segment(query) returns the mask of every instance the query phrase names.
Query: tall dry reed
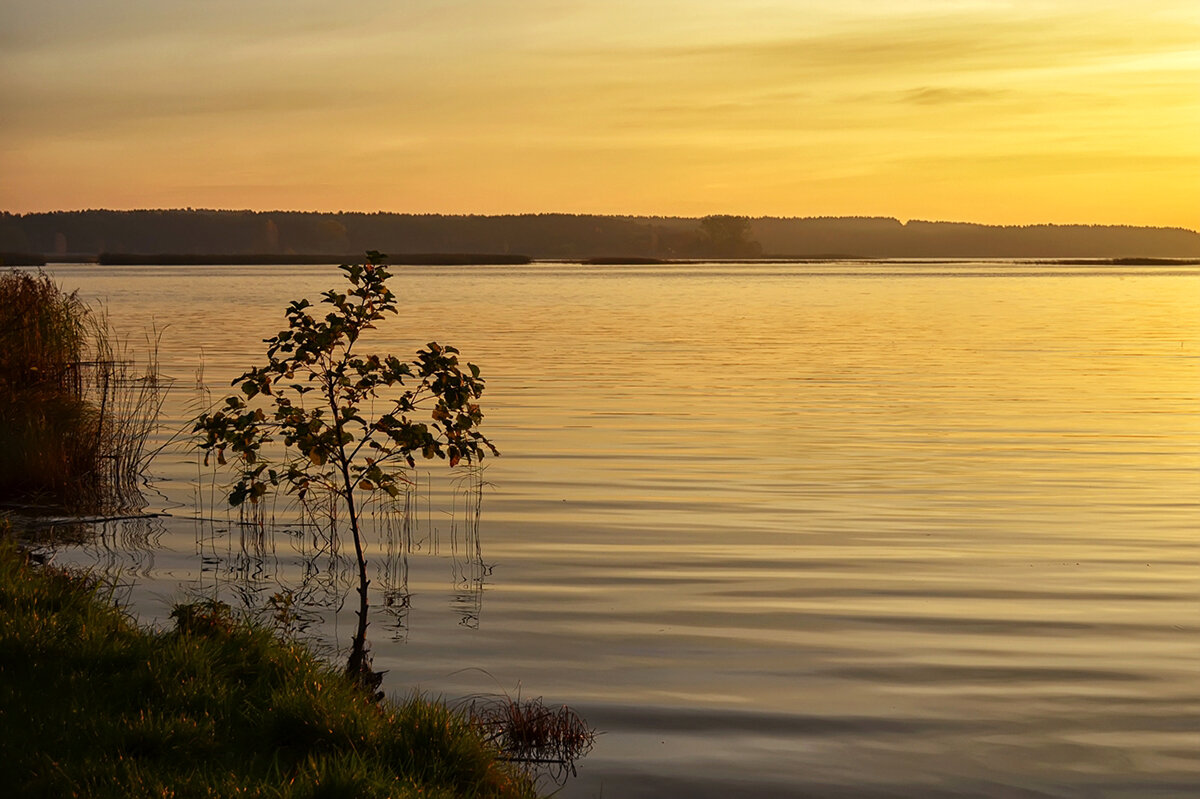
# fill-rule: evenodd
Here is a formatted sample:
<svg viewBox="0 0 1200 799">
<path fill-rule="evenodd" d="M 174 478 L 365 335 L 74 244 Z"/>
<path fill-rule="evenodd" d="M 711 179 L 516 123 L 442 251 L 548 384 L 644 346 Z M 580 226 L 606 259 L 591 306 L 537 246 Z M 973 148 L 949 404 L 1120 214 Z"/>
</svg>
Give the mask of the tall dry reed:
<svg viewBox="0 0 1200 799">
<path fill-rule="evenodd" d="M 94 311 L 73 292 L 67 294 L 44 272 L 11 271 L 0 276 L 0 503 L 40 506 L 79 512 L 104 513 L 133 509 L 141 505 L 140 480 L 150 455 L 146 444 L 155 427 L 165 393 L 157 371 L 156 348 L 151 340 L 148 358 L 140 366 L 129 357 L 128 347 L 113 334 L 106 315 Z"/>
</svg>

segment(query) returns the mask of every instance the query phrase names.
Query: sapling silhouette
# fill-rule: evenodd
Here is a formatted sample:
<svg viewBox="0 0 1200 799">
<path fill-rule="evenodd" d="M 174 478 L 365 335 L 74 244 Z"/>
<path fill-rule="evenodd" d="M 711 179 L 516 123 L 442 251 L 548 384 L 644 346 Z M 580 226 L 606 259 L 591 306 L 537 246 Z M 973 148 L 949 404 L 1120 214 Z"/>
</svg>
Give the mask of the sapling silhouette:
<svg viewBox="0 0 1200 799">
<path fill-rule="evenodd" d="M 348 674 L 372 689 L 379 684 L 367 656 L 368 577 L 361 532 L 363 502 L 380 492 L 396 498 L 418 453 L 423 457 L 447 459 L 451 467 L 480 460 L 488 452 L 500 454 L 478 428 L 484 417 L 477 402 L 484 390 L 484 381 L 474 363 L 460 369 L 457 348 L 430 343 L 408 363 L 389 355 L 359 355 L 354 349 L 363 333 L 387 316 L 399 313 L 397 299 L 385 283 L 390 276 L 379 252 L 369 251 L 366 264 L 341 265 L 351 290 L 323 292 L 321 303 L 331 306 L 323 316 L 305 299 L 294 301 L 287 308 L 288 327 L 266 342 L 267 365 L 250 369 L 232 382 L 242 393 L 229 396 L 218 410 L 200 415 L 194 427 L 206 464 L 211 456 L 224 465 L 232 454 L 237 474 L 228 498 L 230 505 L 257 504 L 272 489 L 281 486 L 303 502 L 313 491 L 328 494 L 345 509 L 353 540 L 358 570 L 358 622 L 347 666 Z M 390 411 L 370 417 L 368 409 L 376 399 L 390 404 Z M 282 438 L 283 456 L 264 450 L 265 445 Z"/>
</svg>

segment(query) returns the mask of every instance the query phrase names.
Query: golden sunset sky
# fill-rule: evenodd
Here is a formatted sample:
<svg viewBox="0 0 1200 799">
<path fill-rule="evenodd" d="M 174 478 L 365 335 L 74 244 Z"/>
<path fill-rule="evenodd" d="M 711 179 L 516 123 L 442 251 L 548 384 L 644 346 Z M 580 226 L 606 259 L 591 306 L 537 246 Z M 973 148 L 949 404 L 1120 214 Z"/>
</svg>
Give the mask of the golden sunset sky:
<svg viewBox="0 0 1200 799">
<path fill-rule="evenodd" d="M 186 207 L 470 213 L 570 212 L 666 215 L 872 215 L 1001 223 L 1110 223 L 1200 227 L 1200 4 L 1193 0 L 904 0 L 726 0 L 358 0 L 339 5 L 325 0 L 0 0 L 0 210 Z"/>
</svg>

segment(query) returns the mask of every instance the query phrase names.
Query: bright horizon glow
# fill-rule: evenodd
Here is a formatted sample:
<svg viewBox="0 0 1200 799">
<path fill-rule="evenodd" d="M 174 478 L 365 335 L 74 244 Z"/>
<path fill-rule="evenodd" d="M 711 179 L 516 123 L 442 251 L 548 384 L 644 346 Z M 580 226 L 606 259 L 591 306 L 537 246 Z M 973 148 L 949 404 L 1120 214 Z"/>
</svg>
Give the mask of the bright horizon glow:
<svg viewBox="0 0 1200 799">
<path fill-rule="evenodd" d="M 83 5 L 69 0 L 7 0 L 0 12 L 0 211 L 190 207 L 490 214 L 544 212 L 667 215 L 876 216 L 1005 224 L 1059 223 L 1200 226 L 1200 12 L 1192 0 L 1149 0 L 1134 7 L 1105 0 L 909 0 L 905 2 L 751 0 L 734 6 L 709 0 L 583 0 L 568 5 L 541 0 L 413 0 L 404 4 L 366 0 L 341 9 L 313 0 L 216 0 L 188 4 L 143 0 Z"/>
</svg>

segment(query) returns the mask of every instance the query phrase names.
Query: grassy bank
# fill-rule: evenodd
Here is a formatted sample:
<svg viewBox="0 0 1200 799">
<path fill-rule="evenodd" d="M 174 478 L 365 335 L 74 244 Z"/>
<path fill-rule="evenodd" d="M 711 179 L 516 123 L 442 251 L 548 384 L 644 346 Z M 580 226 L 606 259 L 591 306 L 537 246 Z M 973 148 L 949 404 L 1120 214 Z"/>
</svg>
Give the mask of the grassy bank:
<svg viewBox="0 0 1200 799">
<path fill-rule="evenodd" d="M 174 631 L 144 631 L 113 606 L 104 587 L 48 567 L 32 567 L 15 547 L 0 539 L 0 748 L 5 761 L 0 773 L 0 796 L 178 797 L 209 796 L 320 797 L 532 797 L 534 789 L 483 743 L 477 731 L 445 706 L 420 699 L 378 704 L 300 645 L 279 640 L 271 632 L 233 619 L 224 605 L 196 605 L 176 608 Z"/>
</svg>

